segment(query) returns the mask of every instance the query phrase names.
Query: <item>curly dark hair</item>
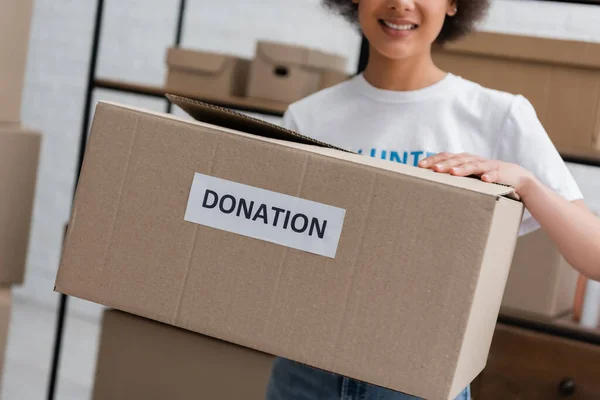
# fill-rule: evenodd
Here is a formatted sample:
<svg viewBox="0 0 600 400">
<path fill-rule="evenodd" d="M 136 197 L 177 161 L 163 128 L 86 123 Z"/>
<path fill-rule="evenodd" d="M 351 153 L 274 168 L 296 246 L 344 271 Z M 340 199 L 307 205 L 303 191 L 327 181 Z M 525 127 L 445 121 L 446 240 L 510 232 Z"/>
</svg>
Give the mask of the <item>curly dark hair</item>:
<svg viewBox="0 0 600 400">
<path fill-rule="evenodd" d="M 474 28 L 476 23 L 485 17 L 491 0 L 457 0 L 458 13 L 453 17 L 447 17 L 442 28 L 440 33 L 436 39 L 436 43 L 440 44 L 458 39 L 470 33 Z M 340 15 L 353 24 L 358 26 L 358 5 L 350 0 L 322 0 L 323 5 L 330 10 Z"/>
</svg>

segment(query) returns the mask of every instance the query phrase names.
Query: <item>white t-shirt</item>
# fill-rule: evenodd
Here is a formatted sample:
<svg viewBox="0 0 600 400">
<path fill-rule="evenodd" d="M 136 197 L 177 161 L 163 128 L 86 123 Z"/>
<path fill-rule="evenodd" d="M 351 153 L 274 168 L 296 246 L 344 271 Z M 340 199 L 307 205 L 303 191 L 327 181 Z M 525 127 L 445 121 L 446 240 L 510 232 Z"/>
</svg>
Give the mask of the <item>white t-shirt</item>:
<svg viewBox="0 0 600 400">
<path fill-rule="evenodd" d="M 490 89 L 449 73 L 444 79 L 433 85 L 419 90 L 401 92 L 378 89 L 367 82 L 361 74 L 343 83 L 316 93 L 291 105 L 284 116 L 283 125 L 302 134 L 345 149 L 369 156 L 416 166 L 419 161 L 429 155 L 441 152 L 461 153 L 465 152 L 488 158 L 519 164 L 536 175 L 538 179 L 569 201 L 583 198 L 582 193 L 547 134 L 529 101 L 522 96 L 510 94 Z M 538 224 L 526 210 L 519 234 L 525 234 L 539 228 Z"/>
</svg>

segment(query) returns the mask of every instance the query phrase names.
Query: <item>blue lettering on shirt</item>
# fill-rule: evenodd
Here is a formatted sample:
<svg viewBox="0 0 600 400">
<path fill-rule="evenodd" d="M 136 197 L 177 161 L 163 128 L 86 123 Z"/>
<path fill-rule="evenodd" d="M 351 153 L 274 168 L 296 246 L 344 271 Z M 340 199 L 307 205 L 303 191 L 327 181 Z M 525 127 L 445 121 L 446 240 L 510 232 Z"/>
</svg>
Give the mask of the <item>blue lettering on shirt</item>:
<svg viewBox="0 0 600 400">
<path fill-rule="evenodd" d="M 423 159 L 431 156 L 438 153 L 423 150 L 407 151 L 402 152 L 390 150 L 379 149 L 375 148 L 371 148 L 368 153 L 372 158 L 379 158 L 383 160 L 387 160 L 404 164 L 410 164 L 408 165 L 418 166 L 418 163 Z M 358 149 L 357 153 L 362 155 L 364 153 L 363 149 Z"/>
</svg>

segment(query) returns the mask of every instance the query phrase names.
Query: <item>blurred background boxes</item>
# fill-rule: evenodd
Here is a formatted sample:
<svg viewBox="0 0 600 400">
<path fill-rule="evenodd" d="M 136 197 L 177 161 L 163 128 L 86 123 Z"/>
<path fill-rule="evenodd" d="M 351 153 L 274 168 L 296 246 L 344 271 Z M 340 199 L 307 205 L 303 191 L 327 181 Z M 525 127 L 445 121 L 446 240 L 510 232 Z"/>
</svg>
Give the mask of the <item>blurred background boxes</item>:
<svg viewBox="0 0 600 400">
<path fill-rule="evenodd" d="M 111 400 L 118 399 L 139 400 L 230 399 L 259 400 L 264 399 L 274 357 L 270 355 L 150 320 L 113 310 L 108 310 L 104 312 L 93 396 L 93 400 Z"/>
<path fill-rule="evenodd" d="M 21 117 L 21 106 L 28 50 L 29 35 L 33 5 L 33 0 L 1 0 L 0 5 L 0 123 L 5 122 L 19 123 Z"/>
<path fill-rule="evenodd" d="M 304 47 L 272 42 L 258 41 L 256 48 L 256 53 L 252 61 L 237 56 L 219 53 L 177 48 L 168 49 L 166 58 L 168 70 L 165 86 L 167 92 L 191 97 L 219 99 L 246 98 L 261 101 L 266 100 L 289 104 L 325 88 L 329 87 L 348 79 L 349 75 L 345 72 L 347 58 Z"/>
<path fill-rule="evenodd" d="M 245 96 L 248 79 L 250 61 L 236 56 L 223 54 L 174 48 L 169 48 L 167 55 L 168 72 L 165 87 L 168 92 L 202 97 L 208 94 L 216 98 L 241 97 Z"/>
<path fill-rule="evenodd" d="M 343 57 L 304 47 L 288 45 L 273 42 L 259 41 L 256 47 L 256 54 L 251 64 L 248 97 L 292 103 L 328 86 L 343 81 L 346 77 L 345 73 L 346 59 Z"/>
<path fill-rule="evenodd" d="M 41 137 L 39 132 L 20 127 L 4 128 L 0 125 L 0 194 L 0 257 L 0 285 L 23 283 L 28 246 L 32 211 L 35 192 Z"/>
<path fill-rule="evenodd" d="M 7 341 L 11 317 L 12 301 L 12 289 L 7 286 L 0 286 L 0 383 L 1 383 L 3 374 L 4 360 Z"/>
<path fill-rule="evenodd" d="M 549 237 L 542 229 L 519 238 L 508 279 L 502 303 L 502 314 L 544 320 L 550 320 L 566 314 L 572 310 L 578 274 L 566 261 Z"/>
</svg>

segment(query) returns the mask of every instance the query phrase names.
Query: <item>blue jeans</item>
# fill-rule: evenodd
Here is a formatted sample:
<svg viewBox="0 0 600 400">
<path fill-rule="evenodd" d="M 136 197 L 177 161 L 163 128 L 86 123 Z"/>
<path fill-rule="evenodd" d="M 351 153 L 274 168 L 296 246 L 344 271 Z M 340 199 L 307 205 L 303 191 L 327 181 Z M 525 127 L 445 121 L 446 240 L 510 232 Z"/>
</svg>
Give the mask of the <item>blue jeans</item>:
<svg viewBox="0 0 600 400">
<path fill-rule="evenodd" d="M 317 369 L 282 358 L 277 358 L 274 362 L 271 377 L 267 389 L 266 400 L 418 400 L 419 398 L 379 387 Z M 470 389 L 466 388 L 455 400 L 470 400 Z"/>
</svg>

